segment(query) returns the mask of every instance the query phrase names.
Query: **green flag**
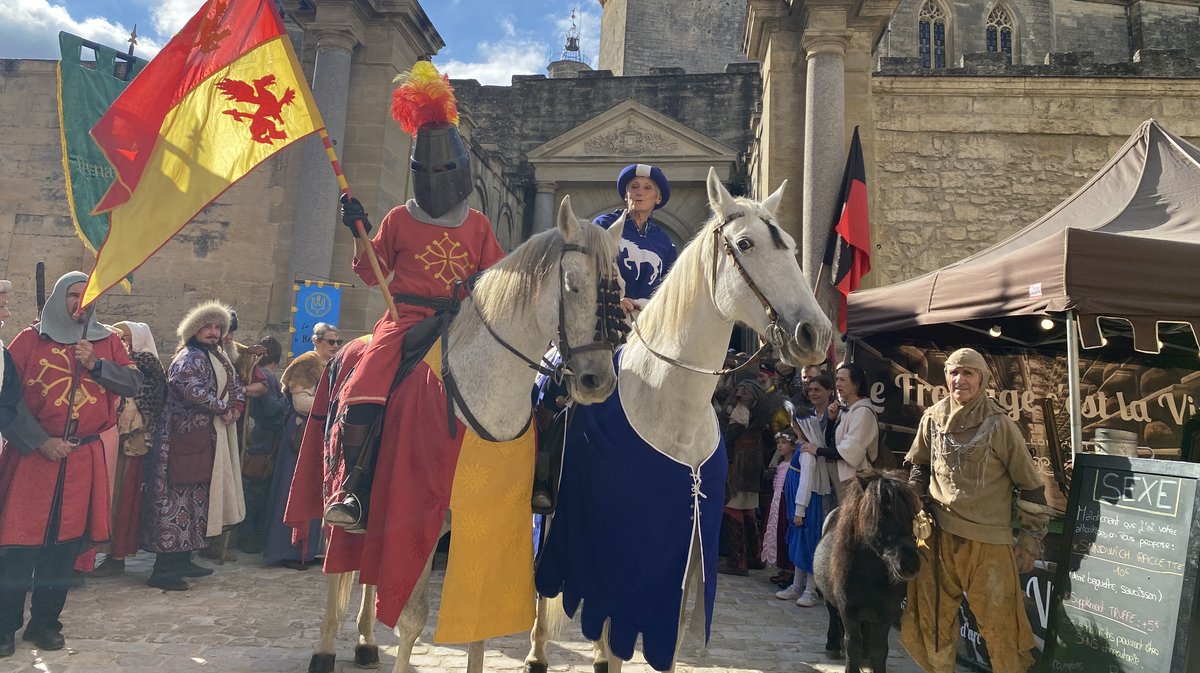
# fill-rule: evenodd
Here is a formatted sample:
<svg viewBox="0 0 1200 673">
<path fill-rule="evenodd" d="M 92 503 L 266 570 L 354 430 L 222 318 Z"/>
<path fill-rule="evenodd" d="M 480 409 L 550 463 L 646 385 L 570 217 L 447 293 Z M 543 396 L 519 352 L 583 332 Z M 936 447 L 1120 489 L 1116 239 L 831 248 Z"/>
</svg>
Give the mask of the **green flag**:
<svg viewBox="0 0 1200 673">
<path fill-rule="evenodd" d="M 59 99 L 59 118 L 62 140 L 64 173 L 71 212 L 78 236 L 94 255 L 108 233 L 109 219 L 108 213 L 93 217 L 91 211 L 115 179 L 115 172 L 89 134 L 90 130 L 138 72 L 147 64 L 146 60 L 136 58 L 132 64 L 123 59 L 118 69 L 117 56 L 122 52 L 89 42 L 78 36 L 59 32 L 61 59 L 58 69 Z M 84 50 L 95 54 L 95 61 L 83 61 L 81 57 Z"/>
</svg>

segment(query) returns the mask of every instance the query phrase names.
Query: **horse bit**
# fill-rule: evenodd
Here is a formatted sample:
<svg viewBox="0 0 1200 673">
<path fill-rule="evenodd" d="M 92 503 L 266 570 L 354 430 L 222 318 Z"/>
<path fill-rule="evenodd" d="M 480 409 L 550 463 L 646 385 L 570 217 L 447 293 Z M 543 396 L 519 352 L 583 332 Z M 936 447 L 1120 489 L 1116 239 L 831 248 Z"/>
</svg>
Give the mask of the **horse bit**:
<svg viewBox="0 0 1200 673">
<path fill-rule="evenodd" d="M 558 336 L 556 347 L 562 358 L 557 364 L 544 356 L 537 363 L 526 356 L 502 338 L 486 320 L 476 301 L 472 303 L 481 323 L 495 341 L 534 370 L 551 378 L 557 383 L 574 374 L 570 364 L 574 355 L 595 350 L 606 350 L 612 353 L 624 342 L 630 329 L 623 319 L 624 314 L 620 306 L 621 293 L 619 284 L 615 277 L 605 278 L 597 268 L 597 320 L 592 342 L 575 348 L 571 347 L 566 330 L 565 300 L 566 288 L 561 273 L 559 277 Z M 443 349 L 442 376 L 447 392 L 447 403 L 451 437 L 457 433 L 453 410 L 456 403 L 461 409 L 468 423 L 481 438 L 494 443 L 498 441 L 486 431 L 470 411 L 462 397 L 449 370 L 447 349 Z M 568 252 L 590 255 L 590 250 L 584 245 L 565 243 L 560 250 L 559 267 Z"/>
<path fill-rule="evenodd" d="M 723 235 L 723 229 L 729 224 L 747 215 L 742 211 L 736 211 L 727 215 L 724 220 L 713 229 L 714 242 L 713 247 L 712 275 L 710 283 L 710 292 L 714 307 L 716 304 L 715 294 L 717 269 L 719 258 L 718 244 L 732 262 L 739 275 L 763 307 L 770 322 L 767 328 L 763 346 L 743 363 L 735 367 L 712 370 L 701 369 L 654 350 L 638 328 L 636 320 L 633 324 L 633 331 L 648 351 L 656 357 L 668 363 L 697 373 L 720 376 L 738 371 L 746 367 L 765 352 L 770 346 L 782 344 L 785 338 L 782 328 L 778 325 L 779 318 L 778 313 L 765 295 L 753 280 L 728 238 Z M 777 225 L 770 218 L 761 218 L 768 225 L 776 248 L 784 248 L 785 245 L 776 230 Z"/>
</svg>

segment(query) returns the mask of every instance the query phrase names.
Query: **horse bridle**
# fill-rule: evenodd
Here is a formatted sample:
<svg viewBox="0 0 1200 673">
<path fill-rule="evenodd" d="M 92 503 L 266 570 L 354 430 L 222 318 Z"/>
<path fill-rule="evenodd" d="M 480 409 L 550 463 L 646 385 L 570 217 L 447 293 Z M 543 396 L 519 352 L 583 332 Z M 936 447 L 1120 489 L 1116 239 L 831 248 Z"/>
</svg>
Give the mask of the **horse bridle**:
<svg viewBox="0 0 1200 673">
<path fill-rule="evenodd" d="M 553 362 L 545 356 L 535 362 L 503 339 L 488 322 L 476 302 L 471 303 L 482 325 L 496 342 L 535 371 L 551 378 L 557 383 L 575 374 L 570 365 L 574 355 L 602 349 L 612 353 L 624 343 L 630 328 L 622 319 L 624 314 L 620 306 L 621 291 L 616 277 L 605 278 L 598 268 L 597 273 L 597 322 L 592 342 L 572 348 L 566 330 L 565 300 L 566 288 L 561 272 L 559 276 L 558 332 L 556 347 L 561 357 L 558 363 Z M 498 441 L 485 430 L 468 408 L 449 370 L 448 350 L 445 346 L 446 335 L 443 334 L 442 378 L 447 391 L 448 411 L 451 437 L 457 433 L 453 410 L 456 403 L 473 431 L 486 441 L 494 443 Z M 565 243 L 560 249 L 559 268 L 568 252 L 591 255 L 591 251 L 584 245 Z"/>
<path fill-rule="evenodd" d="M 764 353 L 771 345 L 783 343 L 783 329 L 778 325 L 779 317 L 778 313 L 769 300 L 754 281 L 740 259 L 734 247 L 723 233 L 723 229 L 731 223 L 747 215 L 745 211 L 734 211 L 726 216 L 713 230 L 713 253 L 710 292 L 713 304 L 716 307 L 716 295 L 717 269 L 720 251 L 724 252 L 732 262 L 739 275 L 763 307 L 770 322 L 767 327 L 763 346 L 739 366 L 717 370 L 702 369 L 661 353 L 653 349 L 646 338 L 641 334 L 636 321 L 633 324 L 633 331 L 647 350 L 656 357 L 670 364 L 698 373 L 718 376 L 736 372 L 748 366 Z M 777 227 L 773 220 L 766 218 L 761 218 L 770 227 Z"/>
</svg>

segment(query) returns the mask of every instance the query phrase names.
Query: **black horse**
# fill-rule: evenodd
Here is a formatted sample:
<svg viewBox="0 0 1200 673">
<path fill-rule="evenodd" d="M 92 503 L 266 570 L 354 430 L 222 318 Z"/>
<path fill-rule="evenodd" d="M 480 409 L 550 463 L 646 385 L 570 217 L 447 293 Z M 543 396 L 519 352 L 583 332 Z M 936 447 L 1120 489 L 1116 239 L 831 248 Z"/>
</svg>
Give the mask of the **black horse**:
<svg viewBox="0 0 1200 673">
<path fill-rule="evenodd" d="M 921 508 L 919 499 L 902 471 L 860 470 L 848 486 L 845 501 L 832 511 L 826 521 L 824 534 L 815 552 L 814 571 L 816 582 L 826 598 L 830 619 L 826 648 L 830 657 L 840 658 L 844 636 L 846 647 L 846 673 L 859 673 L 865 657 L 874 673 L 885 673 L 890 627 L 899 620 L 908 581 L 916 576 L 920 567 L 913 522 Z"/>
</svg>

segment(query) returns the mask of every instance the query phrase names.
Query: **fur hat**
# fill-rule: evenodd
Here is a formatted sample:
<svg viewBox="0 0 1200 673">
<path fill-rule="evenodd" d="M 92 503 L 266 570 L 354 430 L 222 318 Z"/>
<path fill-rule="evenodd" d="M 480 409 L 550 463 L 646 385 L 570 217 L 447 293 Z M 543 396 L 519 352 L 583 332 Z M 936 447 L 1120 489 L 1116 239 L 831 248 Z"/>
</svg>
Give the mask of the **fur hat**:
<svg viewBox="0 0 1200 673">
<path fill-rule="evenodd" d="M 177 334 L 181 346 L 196 334 L 200 328 L 209 323 L 220 324 L 223 337 L 229 327 L 231 318 L 230 313 L 232 309 L 228 306 L 218 301 L 209 301 L 194 307 L 183 319 L 178 325 Z"/>
</svg>

